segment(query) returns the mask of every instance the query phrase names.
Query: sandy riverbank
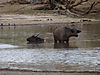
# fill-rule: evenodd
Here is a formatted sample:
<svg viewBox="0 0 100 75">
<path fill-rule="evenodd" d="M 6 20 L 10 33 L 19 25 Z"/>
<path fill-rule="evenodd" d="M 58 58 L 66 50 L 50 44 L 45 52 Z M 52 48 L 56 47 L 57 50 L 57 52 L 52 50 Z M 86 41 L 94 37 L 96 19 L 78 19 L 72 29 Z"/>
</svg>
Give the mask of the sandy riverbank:
<svg viewBox="0 0 100 75">
<path fill-rule="evenodd" d="M 15 15 L 11 14 L 9 15 L 5 14 L 7 15 L 4 14 L 2 15 L 0 15 L 0 24 L 3 23 L 5 25 L 11 24 L 12 26 L 14 24 L 19 25 L 23 25 L 27 24 L 25 25 L 30 24 L 46 24 L 59 23 L 66 23 L 79 22 L 83 22 L 83 20 L 88 21 L 97 21 L 99 20 L 84 18 L 72 18 L 64 16 L 53 16 L 51 15 L 45 16 L 31 15 L 23 15 L 15 14 L 17 15 L 13 14 Z"/>
</svg>

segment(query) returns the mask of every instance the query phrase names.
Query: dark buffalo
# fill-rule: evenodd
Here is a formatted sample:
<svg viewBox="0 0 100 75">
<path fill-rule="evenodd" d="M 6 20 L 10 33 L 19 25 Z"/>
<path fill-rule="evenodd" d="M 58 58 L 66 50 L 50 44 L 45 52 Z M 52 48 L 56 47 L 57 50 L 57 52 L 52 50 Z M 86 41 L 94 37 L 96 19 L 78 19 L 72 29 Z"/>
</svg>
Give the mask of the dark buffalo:
<svg viewBox="0 0 100 75">
<path fill-rule="evenodd" d="M 28 44 L 33 43 L 38 43 L 36 44 L 40 43 L 44 43 L 44 39 L 41 38 L 37 36 L 32 35 L 34 36 L 32 36 L 28 38 L 27 37 Z"/>
</svg>

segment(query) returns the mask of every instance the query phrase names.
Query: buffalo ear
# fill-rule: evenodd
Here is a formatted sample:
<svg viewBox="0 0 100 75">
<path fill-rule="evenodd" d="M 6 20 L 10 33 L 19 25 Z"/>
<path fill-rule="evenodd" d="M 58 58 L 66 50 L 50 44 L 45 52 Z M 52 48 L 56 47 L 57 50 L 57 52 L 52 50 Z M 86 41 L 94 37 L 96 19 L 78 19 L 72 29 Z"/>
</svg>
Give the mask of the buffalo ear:
<svg viewBox="0 0 100 75">
<path fill-rule="evenodd" d="M 77 33 L 80 33 L 82 31 L 78 30 L 77 29 Z"/>
<path fill-rule="evenodd" d="M 71 29 L 71 32 L 74 33 L 74 31 L 75 30 Z"/>
</svg>

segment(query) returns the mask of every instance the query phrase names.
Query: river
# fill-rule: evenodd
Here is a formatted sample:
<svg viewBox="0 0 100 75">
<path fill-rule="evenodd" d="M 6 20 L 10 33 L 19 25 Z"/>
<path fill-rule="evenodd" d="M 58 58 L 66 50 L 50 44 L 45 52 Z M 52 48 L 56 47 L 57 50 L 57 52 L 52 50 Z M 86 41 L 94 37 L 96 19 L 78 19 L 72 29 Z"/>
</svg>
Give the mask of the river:
<svg viewBox="0 0 100 75">
<path fill-rule="evenodd" d="M 83 72 L 87 71 L 89 72 L 93 71 L 96 72 L 100 72 L 100 26 L 100 22 L 96 22 L 98 23 L 88 23 L 80 24 L 80 23 L 75 26 L 73 25 L 67 25 L 69 27 L 75 27 L 81 30 L 82 32 L 80 33 L 78 38 L 70 38 L 70 45 L 68 46 L 65 44 L 59 44 L 57 45 L 53 43 L 53 33 L 52 35 L 53 30 L 57 27 L 66 25 L 67 24 L 59 24 L 53 25 L 55 24 L 41 25 L 37 25 L 19 26 L 8 26 L 0 27 L 0 69 L 7 69 L 22 70 L 41 71 L 53 71 L 72 72 Z M 27 43 L 26 39 L 31 36 L 34 35 L 38 35 L 39 33 L 39 37 L 46 39 L 45 40 L 45 42 L 40 44 L 27 44 Z"/>
</svg>

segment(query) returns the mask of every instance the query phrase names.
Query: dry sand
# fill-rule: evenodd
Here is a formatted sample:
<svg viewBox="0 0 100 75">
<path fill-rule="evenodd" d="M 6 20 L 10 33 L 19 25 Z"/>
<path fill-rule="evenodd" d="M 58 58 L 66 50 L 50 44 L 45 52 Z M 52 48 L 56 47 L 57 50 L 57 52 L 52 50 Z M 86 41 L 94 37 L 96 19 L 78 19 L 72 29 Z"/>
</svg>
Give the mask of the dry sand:
<svg viewBox="0 0 100 75">
<path fill-rule="evenodd" d="M 30 24 L 28 25 L 33 24 L 44 24 L 57 23 L 67 23 L 78 22 L 82 22 L 82 20 L 86 20 L 89 21 L 87 20 L 92 21 L 98 21 L 94 19 L 82 18 L 72 18 L 64 16 L 54 16 L 50 15 L 46 16 L 43 16 L 39 15 L 41 16 L 35 15 L 22 15 L 16 14 L 12 15 L 14 14 L 9 15 L 5 14 L 7 15 L 3 14 L 1 15 L 0 16 L 0 24 L 3 23 L 4 25 L 8 25 L 10 23 L 12 26 L 13 24 L 20 25 L 26 25 Z"/>
</svg>

